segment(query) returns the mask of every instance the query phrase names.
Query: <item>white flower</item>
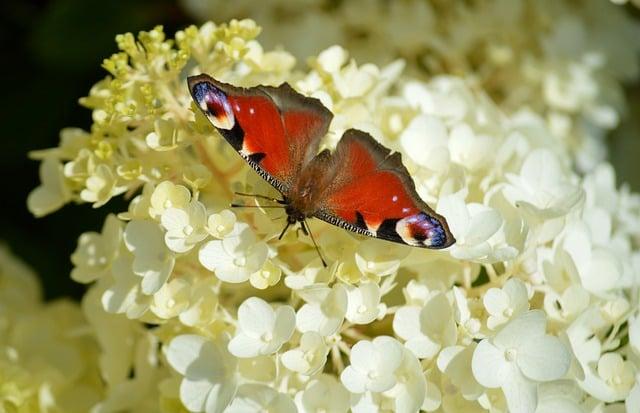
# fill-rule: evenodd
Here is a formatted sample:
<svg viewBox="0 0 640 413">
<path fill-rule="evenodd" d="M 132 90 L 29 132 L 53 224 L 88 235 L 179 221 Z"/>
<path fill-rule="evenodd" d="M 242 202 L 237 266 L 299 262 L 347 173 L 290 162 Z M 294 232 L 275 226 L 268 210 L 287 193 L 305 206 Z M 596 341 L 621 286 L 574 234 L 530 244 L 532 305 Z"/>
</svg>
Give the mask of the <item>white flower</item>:
<svg viewBox="0 0 640 413">
<path fill-rule="evenodd" d="M 188 189 L 184 186 L 180 185 L 176 185 L 172 182 L 168 181 L 163 181 L 155 188 L 151 196 L 150 201 L 149 213 L 152 218 L 159 218 L 165 210 L 169 208 L 185 209 L 191 200 L 191 195 Z"/>
<path fill-rule="evenodd" d="M 309 287 L 315 284 L 321 284 L 326 283 L 330 280 L 332 275 L 330 271 L 318 262 L 316 263 L 308 264 L 300 270 L 296 272 L 289 270 L 286 267 L 282 269 L 287 275 L 284 280 L 285 285 L 292 290 L 301 290 L 307 287 Z"/>
<path fill-rule="evenodd" d="M 612 396 L 608 401 L 612 402 L 626 398 L 635 383 L 636 367 L 630 360 L 624 360 L 620 354 L 616 353 L 605 353 L 600 358 L 597 365 L 597 372 L 599 376 L 611 390 Z"/>
<path fill-rule="evenodd" d="M 146 137 L 145 141 L 150 148 L 159 151 L 168 151 L 176 148 L 178 143 L 183 139 L 182 137 L 184 131 L 176 127 L 176 123 L 172 119 L 166 120 L 167 119 L 158 118 L 154 123 L 154 131 L 149 133 Z"/>
<path fill-rule="evenodd" d="M 459 259 L 472 260 L 483 262 L 507 261 L 515 257 L 518 252 L 513 246 L 505 245 L 503 229 L 504 221 L 498 211 L 485 205 L 477 203 L 465 204 L 466 190 L 440 198 L 437 209 L 438 213 L 446 217 L 451 231 L 456 239 L 456 243 L 451 247 L 450 252 L 452 256 Z"/>
<path fill-rule="evenodd" d="M 450 379 L 452 384 L 457 387 L 464 398 L 468 400 L 475 400 L 482 394 L 483 388 L 475 379 L 472 372 L 472 357 L 476 346 L 473 342 L 466 347 L 457 345 L 444 348 L 439 354 L 437 360 L 438 369 Z"/>
<path fill-rule="evenodd" d="M 536 382 L 552 381 L 561 378 L 568 370 L 572 356 L 557 337 L 545 334 L 546 322 L 544 314 L 541 310 L 533 310 L 525 313 L 509 322 L 493 339 L 486 339 L 481 341 L 474 352 L 472 360 L 473 375 L 479 383 L 488 388 L 502 388 L 506 398 L 511 413 L 534 412 L 537 405 L 537 397 Z"/>
<path fill-rule="evenodd" d="M 626 412 L 632 412 L 640 410 L 640 375 L 636 375 L 636 382 L 634 386 L 629 393 L 629 394 L 625 401 Z"/>
<path fill-rule="evenodd" d="M 383 394 L 394 401 L 394 411 L 397 412 L 411 413 L 416 412 L 420 409 L 425 399 L 427 387 L 427 382 L 420 363 L 413 353 L 404 348 L 402 361 L 400 365 L 394 372 L 396 379 L 396 385 L 392 388 Z"/>
<path fill-rule="evenodd" d="M 118 186 L 117 183 L 118 178 L 111 168 L 104 164 L 100 164 L 86 180 L 86 188 L 80 191 L 80 195 L 81 199 L 86 202 L 92 202 L 95 209 L 103 205 L 110 200 L 111 197 L 125 192 L 127 188 L 126 186 Z"/>
<path fill-rule="evenodd" d="M 242 377 L 251 381 L 262 382 L 273 382 L 279 373 L 279 370 L 276 366 L 276 359 L 270 355 L 265 355 L 249 358 L 239 358 L 239 372 Z"/>
<path fill-rule="evenodd" d="M 403 359 L 403 348 L 399 342 L 392 338 L 387 336 L 380 336 L 370 341 L 363 340 L 358 342 L 352 347 L 350 357 L 351 365 L 344 370 L 341 375 L 341 381 L 348 390 L 354 393 L 363 393 L 367 391 L 378 392 L 383 392 L 389 390 L 396 384 L 397 380 L 394 374 L 401 364 Z"/>
<path fill-rule="evenodd" d="M 480 320 L 472 315 L 469 305 L 470 302 L 464 294 L 462 289 L 458 287 L 453 287 L 452 292 L 453 300 L 454 318 L 459 327 L 459 336 L 463 343 L 468 343 L 479 334 L 481 328 L 481 324 Z"/>
<path fill-rule="evenodd" d="M 496 288 L 492 288 L 487 291 L 483 298 L 484 305 L 490 315 L 487 321 L 487 325 L 490 329 L 494 330 L 508 321 L 512 318 L 516 317 L 529 309 L 528 293 L 525 284 L 521 281 L 514 278 L 510 278 L 501 289 Z"/>
<path fill-rule="evenodd" d="M 307 302 L 298 311 L 296 315 L 296 325 L 298 330 L 302 332 L 314 331 L 325 337 L 334 334 L 340 327 L 344 319 L 347 310 L 348 302 L 348 297 L 346 288 L 340 283 L 336 283 L 330 288 L 326 287 L 310 288 L 306 291 L 300 291 Z"/>
<path fill-rule="evenodd" d="M 267 258 L 268 248 L 264 242 L 258 240 L 250 227 L 246 224 L 238 223 L 232 233 L 227 236 L 222 240 L 213 240 L 206 243 L 199 251 L 199 259 L 201 264 L 206 268 L 214 272 L 220 280 L 231 283 L 240 283 L 248 280 L 250 276 L 262 267 Z"/>
<path fill-rule="evenodd" d="M 40 166 L 39 173 L 41 185 L 31 191 L 27 199 L 27 204 L 29 211 L 37 217 L 43 216 L 58 209 L 71 199 L 71 192 L 66 184 L 61 163 L 54 158 L 49 157 L 43 160 Z"/>
<path fill-rule="evenodd" d="M 180 253 L 188 252 L 208 235 L 205 229 L 206 211 L 205 207 L 200 201 L 193 200 L 184 208 L 179 208 L 171 207 L 164 210 L 161 216 L 161 223 L 167 232 L 164 237 L 166 245 L 173 251 Z"/>
<path fill-rule="evenodd" d="M 78 246 L 72 255 L 71 260 L 75 266 L 71 273 L 71 278 L 78 282 L 87 283 L 98 279 L 105 275 L 110 269 L 111 265 L 119 250 L 123 232 L 121 223 L 115 216 L 110 214 L 106 219 L 100 234 L 93 232 L 88 232 L 81 235 L 78 241 Z"/>
<path fill-rule="evenodd" d="M 114 261 L 111 270 L 113 278 L 113 284 L 108 288 L 104 292 L 101 299 L 104 309 L 111 313 L 124 313 L 129 318 L 138 318 L 146 312 L 151 303 L 152 297 L 143 293 L 140 282 L 140 277 L 132 271 L 134 256 L 126 252 L 120 255 Z"/>
<path fill-rule="evenodd" d="M 447 130 L 444 124 L 439 118 L 423 114 L 416 116 L 404 130 L 400 136 L 400 143 L 405 152 L 411 160 L 422 167 L 432 171 L 441 173 L 447 170 L 449 165 L 450 157 L 447 140 L 448 136 Z"/>
<path fill-rule="evenodd" d="M 175 259 L 172 253 L 168 250 L 163 241 L 163 231 L 157 223 L 147 220 L 132 220 L 127 225 L 124 232 L 124 239 L 127 249 L 133 253 L 134 257 L 132 269 L 134 273 L 142 277 L 141 287 L 143 294 L 152 294 L 158 291 L 165 283 L 172 271 L 175 263 Z"/>
<path fill-rule="evenodd" d="M 180 385 L 180 399 L 188 411 L 212 413 L 223 412 L 231 402 L 236 393 L 237 387 L 237 360 L 227 352 L 224 340 L 213 341 L 197 335 L 179 335 L 172 340 L 166 348 L 166 358 L 170 365 L 179 373 L 184 376 Z"/>
<path fill-rule="evenodd" d="M 236 216 L 232 211 L 228 210 L 223 210 L 218 213 L 211 214 L 208 218 L 206 227 L 208 232 L 213 236 L 221 239 L 225 237 L 230 234 L 233 230 L 236 223 Z"/>
<path fill-rule="evenodd" d="M 204 326 L 210 324 L 215 318 L 215 314 L 218 304 L 218 292 L 214 285 L 215 280 L 211 278 L 201 279 L 194 283 L 190 290 L 191 294 L 188 301 L 190 306 L 179 314 L 180 322 L 188 326 Z"/>
<path fill-rule="evenodd" d="M 183 173 L 182 177 L 185 182 L 191 186 L 192 190 L 196 191 L 200 189 L 205 188 L 210 182 L 212 177 L 212 173 L 205 165 L 201 164 L 194 164 L 186 167 Z"/>
<path fill-rule="evenodd" d="M 262 384 L 243 384 L 238 390 L 236 397 L 231 404 L 225 411 L 225 413 L 273 412 L 292 413 L 297 413 L 296 406 L 289 396 L 278 392 L 270 387 Z"/>
<path fill-rule="evenodd" d="M 235 335 L 229 343 L 229 351 L 235 356 L 244 358 L 270 354 L 278 351 L 282 344 L 289 340 L 295 328 L 295 312 L 291 306 L 280 306 L 275 310 L 265 301 L 256 297 L 249 297 L 238 307 L 238 327 Z"/>
<path fill-rule="evenodd" d="M 542 269 L 546 280 L 551 289 L 547 291 L 544 297 L 544 308 L 548 316 L 553 319 L 565 322 L 572 320 L 584 311 L 590 303 L 590 294 L 582 287 L 580 277 L 576 266 L 570 254 L 565 251 L 562 245 L 559 242 L 550 258 L 542 260 Z"/>
<path fill-rule="evenodd" d="M 495 158 L 495 148 L 497 144 L 496 139 L 488 135 L 475 133 L 473 129 L 466 123 L 462 123 L 452 128 L 450 135 L 449 149 L 451 154 L 451 160 L 462 166 L 467 170 L 474 172 L 487 168 Z"/>
<path fill-rule="evenodd" d="M 433 295 L 422 308 L 415 306 L 408 306 L 402 307 L 396 312 L 393 322 L 394 333 L 405 340 L 405 346 L 419 358 L 432 358 L 437 355 L 441 348 L 455 344 L 457 336 L 457 330 L 451 306 L 445 295 L 438 292 Z"/>
<path fill-rule="evenodd" d="M 313 331 L 307 331 L 301 337 L 299 347 L 295 348 L 284 353 L 281 358 L 283 365 L 289 369 L 298 373 L 306 375 L 312 375 L 324 366 L 329 349 L 321 335 Z"/>
<path fill-rule="evenodd" d="M 370 282 L 366 282 L 357 287 L 347 286 L 348 304 L 346 315 L 347 320 L 355 324 L 367 324 L 371 322 L 377 317 L 380 312 L 379 307 L 381 295 L 380 288 L 377 283 Z"/>
<path fill-rule="evenodd" d="M 519 175 L 511 174 L 506 175 L 509 183 L 504 187 L 503 192 L 505 196 L 512 204 L 522 208 L 531 215 L 543 219 L 550 219 L 560 217 L 567 214 L 570 210 L 584 198 L 584 192 L 581 188 L 570 181 L 556 154 L 547 149 L 536 149 L 528 155 L 523 164 Z"/>
<path fill-rule="evenodd" d="M 394 244 L 374 239 L 368 239 L 359 243 L 358 248 L 355 254 L 355 261 L 358 268 L 363 274 L 370 274 L 380 277 L 394 274 L 398 269 L 403 259 L 407 257 L 411 249 L 404 245 L 398 244 Z"/>
<path fill-rule="evenodd" d="M 301 413 L 321 413 L 319 412 L 346 413 L 349 409 L 349 394 L 343 386 L 337 381 L 335 377 L 327 374 L 320 374 L 313 379 L 306 385 L 305 389 L 297 394 L 295 400 L 298 407 Z"/>
<path fill-rule="evenodd" d="M 564 249 L 569 255 L 575 264 L 581 282 L 584 289 L 597 296 L 607 296 L 611 290 L 616 288 L 622 276 L 623 269 L 619 259 L 610 248 L 595 245 L 595 240 L 600 234 L 592 234 L 587 225 L 582 221 L 572 221 L 565 230 L 562 244 Z"/>
<path fill-rule="evenodd" d="M 150 307 L 150 310 L 159 317 L 165 319 L 169 319 L 179 315 L 183 311 L 188 308 L 191 289 L 191 284 L 187 281 L 180 278 L 176 278 L 165 284 L 163 286 L 160 290 L 153 295 L 153 302 Z"/>
<path fill-rule="evenodd" d="M 585 398 L 585 394 L 573 380 L 560 380 L 552 382 L 542 383 L 538 386 L 538 406 L 535 413 L 585 413 L 582 402 Z"/>
<path fill-rule="evenodd" d="M 265 289 L 269 287 L 277 284 L 280 280 L 282 273 L 281 267 L 275 265 L 271 260 L 267 260 L 261 269 L 257 271 L 251 275 L 249 280 L 252 286 L 259 289 Z"/>
</svg>

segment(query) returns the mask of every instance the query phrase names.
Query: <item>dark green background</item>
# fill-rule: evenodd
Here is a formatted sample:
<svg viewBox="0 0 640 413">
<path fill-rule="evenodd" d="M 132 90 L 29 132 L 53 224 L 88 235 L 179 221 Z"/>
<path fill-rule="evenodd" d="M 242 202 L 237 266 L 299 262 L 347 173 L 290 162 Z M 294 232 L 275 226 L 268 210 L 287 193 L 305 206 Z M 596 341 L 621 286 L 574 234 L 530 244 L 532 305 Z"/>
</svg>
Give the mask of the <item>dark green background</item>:
<svg viewBox="0 0 640 413">
<path fill-rule="evenodd" d="M 65 126 L 75 126 L 87 129 L 91 126 L 91 112 L 77 104 L 78 98 L 86 95 L 93 84 L 107 74 L 101 67 L 102 60 L 117 51 L 114 40 L 116 34 L 129 31 L 136 33 L 162 23 L 169 34 L 191 23 L 175 2 L 163 0 L 145 1 L 140 0 L 118 1 L 73 0 L 30 2 L 26 1 L 0 2 L 0 42 L 3 46 L 0 83 L 1 95 L 1 121 L 2 149 L 0 153 L 0 175 L 2 179 L 2 212 L 0 216 L 0 238 L 41 275 L 47 298 L 68 295 L 79 298 L 85 288 L 68 278 L 72 267 L 69 258 L 76 245 L 77 237 L 84 231 L 100 229 L 105 216 L 110 212 L 126 210 L 126 204 L 119 199 L 96 211 L 88 205 L 69 205 L 57 212 L 37 220 L 26 210 L 26 196 L 39 183 L 38 162 L 27 159 L 27 151 L 57 146 L 59 139 L 58 131 Z"/>
<path fill-rule="evenodd" d="M 26 154 L 29 150 L 53 147 L 58 144 L 58 131 L 67 125 L 89 129 L 91 121 L 90 111 L 77 105 L 78 98 L 86 95 L 90 86 L 107 74 L 100 66 L 103 59 L 116 51 L 114 40 L 116 34 L 129 31 L 147 30 L 161 23 L 169 35 L 192 22 L 174 1 L 162 0 L 99 1 L 91 0 L 59 0 L 55 1 L 5 1 L 0 3 L 0 43 L 4 48 L 0 64 L 1 78 L 2 147 L 0 163 L 2 182 L 2 212 L 0 216 L 0 236 L 11 248 L 41 275 L 47 298 L 67 295 L 79 298 L 85 288 L 69 279 L 71 267 L 69 256 L 75 248 L 77 237 L 84 231 L 99 230 L 107 213 L 126 209 L 126 205 L 120 198 L 95 211 L 88 205 L 70 205 L 51 215 L 35 220 L 26 209 L 26 196 L 39 183 L 37 162 L 28 160 Z M 631 181 L 636 189 L 640 187 L 639 167 L 640 141 L 637 134 L 640 129 L 640 87 L 629 88 L 630 114 L 619 134 L 610 140 L 612 158 L 618 170 L 620 181 Z"/>
</svg>

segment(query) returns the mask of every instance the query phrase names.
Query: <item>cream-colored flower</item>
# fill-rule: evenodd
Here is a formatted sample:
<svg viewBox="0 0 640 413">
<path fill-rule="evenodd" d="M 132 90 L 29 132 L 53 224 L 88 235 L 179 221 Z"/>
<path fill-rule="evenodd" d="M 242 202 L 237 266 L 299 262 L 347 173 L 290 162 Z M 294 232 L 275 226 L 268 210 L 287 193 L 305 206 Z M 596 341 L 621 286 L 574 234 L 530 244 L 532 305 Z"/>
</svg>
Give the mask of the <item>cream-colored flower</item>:
<svg viewBox="0 0 640 413">
<path fill-rule="evenodd" d="M 209 270 L 214 272 L 220 280 L 231 283 L 240 283 L 248 280 L 252 274 L 259 270 L 264 264 L 267 258 L 268 249 L 265 243 L 258 240 L 252 229 L 246 224 L 237 224 L 233 232 L 231 233 L 222 240 L 215 240 L 209 241 L 199 249 L 199 260 L 202 265 Z"/>
<path fill-rule="evenodd" d="M 205 230 L 206 210 L 204 205 L 200 201 L 193 200 L 184 208 L 179 208 L 171 207 L 164 210 L 161 216 L 160 221 L 166 232 L 164 237 L 167 247 L 175 252 L 184 253 L 189 251 L 207 237 L 207 231 Z"/>
<path fill-rule="evenodd" d="M 236 217 L 234 213 L 229 210 L 223 210 L 218 213 L 211 214 L 207 220 L 207 229 L 212 236 L 222 239 L 228 235 L 232 232 L 236 223 Z"/>
<path fill-rule="evenodd" d="M 80 192 L 80 196 L 83 201 L 93 203 L 94 208 L 100 207 L 110 200 L 112 197 L 125 192 L 126 187 L 118 185 L 117 176 L 109 166 L 101 164 L 96 167 L 94 172 L 86 179 L 86 189 L 84 189 Z"/>
<path fill-rule="evenodd" d="M 161 216 L 166 209 L 171 208 L 183 209 L 186 208 L 190 201 L 191 195 L 188 189 L 181 185 L 176 185 L 169 181 L 165 181 L 157 185 L 152 194 L 150 200 L 149 214 L 153 218 L 157 218 Z"/>
<path fill-rule="evenodd" d="M 27 206 L 30 212 L 38 217 L 43 216 L 60 208 L 71 199 L 71 192 L 65 180 L 60 162 L 53 158 L 47 158 L 41 163 L 39 172 L 41 185 L 31 191 L 27 199 Z"/>
<path fill-rule="evenodd" d="M 106 219 L 103 226 L 101 234 L 90 232 L 85 233 L 80 236 L 76 250 L 71 256 L 71 261 L 75 266 L 71 273 L 71 278 L 79 282 L 86 283 L 94 281 L 104 276 L 110 269 L 113 261 L 116 257 L 119 251 L 123 234 L 122 223 L 113 215 L 109 215 Z"/>
</svg>

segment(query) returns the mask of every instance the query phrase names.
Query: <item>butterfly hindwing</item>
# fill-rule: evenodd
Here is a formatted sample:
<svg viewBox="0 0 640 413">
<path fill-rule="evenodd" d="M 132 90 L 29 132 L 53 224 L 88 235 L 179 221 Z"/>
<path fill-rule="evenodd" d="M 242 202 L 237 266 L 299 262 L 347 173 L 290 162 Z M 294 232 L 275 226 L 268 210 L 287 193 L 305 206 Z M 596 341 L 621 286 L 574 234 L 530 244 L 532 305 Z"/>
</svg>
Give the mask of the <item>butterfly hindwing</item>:
<svg viewBox="0 0 640 413">
<path fill-rule="evenodd" d="M 328 222 L 362 234 L 419 247 L 438 248 L 445 248 L 455 241 L 444 218 L 433 211 L 427 204 L 422 201 L 416 192 L 414 183 L 403 164 L 399 153 L 394 153 L 377 142 L 368 134 L 358 130 L 350 129 L 344 133 L 332 157 L 332 167 L 337 168 L 333 182 L 325 192 L 325 201 L 316 216 Z"/>
<path fill-rule="evenodd" d="M 333 114 L 316 99 L 306 97 L 298 93 L 285 83 L 277 87 L 261 86 L 250 88 L 240 88 L 216 80 L 205 74 L 188 78 L 189 89 L 195 101 L 203 113 L 223 136 L 259 174 L 286 196 L 292 182 L 309 160 L 317 153 L 320 140 L 326 133 Z"/>
</svg>

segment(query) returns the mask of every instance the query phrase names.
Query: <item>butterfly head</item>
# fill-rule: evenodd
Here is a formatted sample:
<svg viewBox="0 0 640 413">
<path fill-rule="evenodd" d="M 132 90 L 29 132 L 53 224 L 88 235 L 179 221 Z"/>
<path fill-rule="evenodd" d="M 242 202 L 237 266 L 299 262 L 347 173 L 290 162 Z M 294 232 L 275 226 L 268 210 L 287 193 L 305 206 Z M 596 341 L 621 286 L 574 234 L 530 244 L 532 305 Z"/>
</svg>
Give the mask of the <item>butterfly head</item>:
<svg viewBox="0 0 640 413">
<path fill-rule="evenodd" d="M 219 88 L 210 81 L 202 78 L 199 76 L 189 78 L 189 88 L 194 99 L 202 111 L 209 119 L 216 128 L 224 130 L 228 130 L 232 129 L 235 123 L 235 118 L 231 104 L 227 95 L 223 90 Z"/>
</svg>

